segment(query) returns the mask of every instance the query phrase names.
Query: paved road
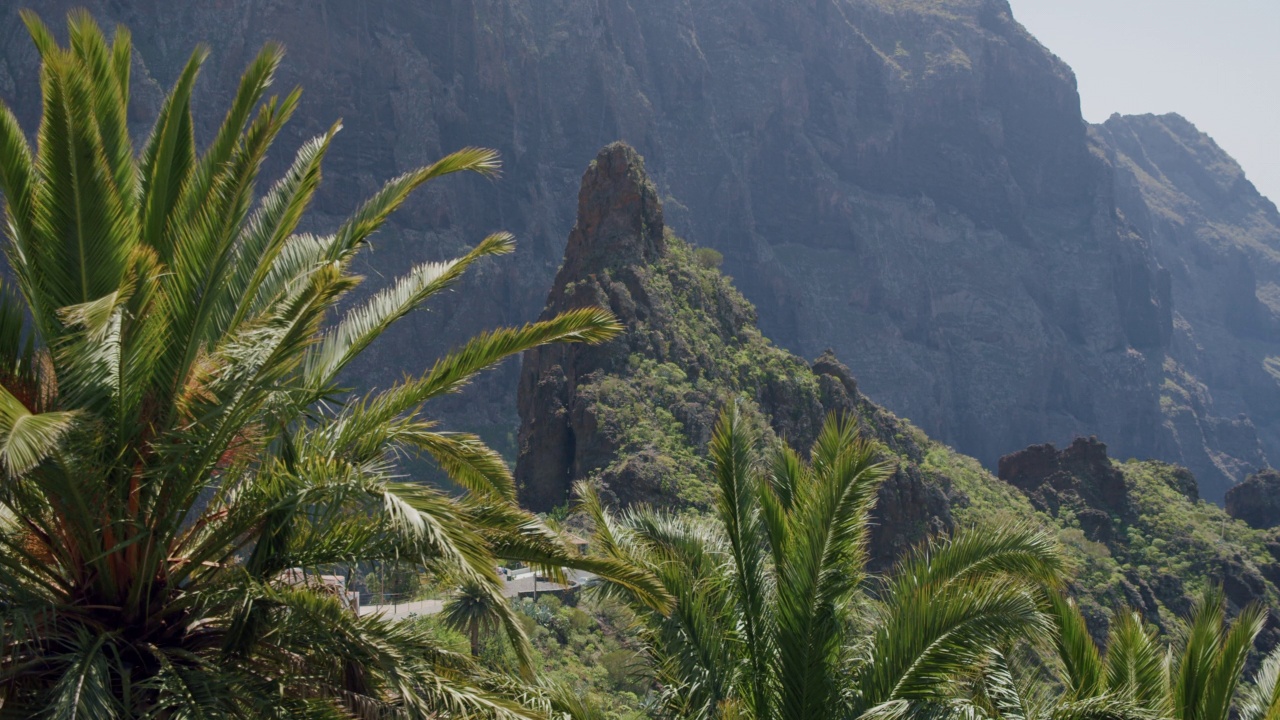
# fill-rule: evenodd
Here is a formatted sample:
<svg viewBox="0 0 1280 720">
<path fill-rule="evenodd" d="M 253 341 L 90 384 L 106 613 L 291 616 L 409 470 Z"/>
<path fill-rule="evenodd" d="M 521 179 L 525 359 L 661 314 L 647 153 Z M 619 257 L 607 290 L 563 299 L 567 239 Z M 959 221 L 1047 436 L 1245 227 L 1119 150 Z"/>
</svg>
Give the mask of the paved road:
<svg viewBox="0 0 1280 720">
<path fill-rule="evenodd" d="M 392 605 L 371 605 L 361 606 L 360 615 L 385 614 L 386 618 L 398 620 L 416 616 L 438 614 L 443 608 L 444 600 L 424 600 Z"/>
<path fill-rule="evenodd" d="M 360 608 L 360 615 L 385 614 L 386 618 L 398 620 L 411 617 L 437 614 L 443 610 L 444 600 L 423 600 L 391 605 L 365 605 Z M 504 581 L 503 596 L 510 598 L 531 594 L 535 587 L 531 576 L 519 579 Z M 567 574 L 571 585 L 585 585 L 595 578 L 594 574 L 583 571 L 568 570 Z M 537 582 L 536 589 L 540 592 L 548 592 L 556 590 L 563 590 L 564 586 L 550 583 L 544 579 Z"/>
</svg>

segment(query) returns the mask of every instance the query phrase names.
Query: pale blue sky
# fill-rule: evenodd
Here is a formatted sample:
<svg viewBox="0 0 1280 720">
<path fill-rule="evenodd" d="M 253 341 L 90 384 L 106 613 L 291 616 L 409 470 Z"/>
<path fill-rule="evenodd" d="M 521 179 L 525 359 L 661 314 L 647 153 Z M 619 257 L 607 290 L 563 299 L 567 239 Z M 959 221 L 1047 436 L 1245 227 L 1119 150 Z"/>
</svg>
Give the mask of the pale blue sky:
<svg viewBox="0 0 1280 720">
<path fill-rule="evenodd" d="M 1209 134 L 1244 167 L 1246 174 L 1267 197 L 1280 204 L 1280 0 L 1010 0 L 1015 18 L 1075 70 L 1085 119 L 1099 123 L 1115 112 L 1126 114 L 1178 112 Z"/>
</svg>

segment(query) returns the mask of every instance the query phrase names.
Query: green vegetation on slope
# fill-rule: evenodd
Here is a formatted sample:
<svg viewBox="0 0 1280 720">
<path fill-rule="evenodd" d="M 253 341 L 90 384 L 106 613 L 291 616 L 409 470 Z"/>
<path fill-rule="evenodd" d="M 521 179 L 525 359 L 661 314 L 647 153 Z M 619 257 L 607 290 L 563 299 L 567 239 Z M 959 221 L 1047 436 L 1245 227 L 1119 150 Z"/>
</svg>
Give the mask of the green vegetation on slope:
<svg viewBox="0 0 1280 720">
<path fill-rule="evenodd" d="M 922 467 L 930 477 L 949 482 L 954 489 L 952 511 L 959 525 L 990 525 L 1031 517 L 1053 529 L 1073 561 L 1073 589 L 1096 637 L 1105 634 L 1110 614 L 1122 607 L 1133 607 L 1168 631 L 1176 627 L 1175 617 L 1189 613 L 1194 599 L 1210 586 L 1224 585 L 1230 605 L 1237 611 L 1251 601 L 1280 608 L 1275 579 L 1280 578 L 1280 560 L 1272 531 L 1258 530 L 1228 516 L 1223 509 L 1202 499 L 1193 499 L 1179 489 L 1187 478 L 1186 470 L 1156 461 L 1111 462 L 1122 473 L 1132 512 L 1114 515 L 1115 531 L 1106 537 L 1089 537 L 1076 512 L 1088 508 L 1083 504 L 1064 504 L 1055 514 L 1036 508 L 1030 499 L 1014 487 L 992 476 L 975 460 L 920 437 L 921 444 L 928 447 Z"/>
<path fill-rule="evenodd" d="M 631 610 L 620 602 L 588 593 L 564 601 L 552 595 L 513 600 L 512 605 L 531 646 L 531 661 L 544 685 L 558 688 L 575 696 L 601 720 L 639 720 L 650 717 L 648 710 L 656 688 L 637 635 L 636 620 Z M 479 661 L 493 671 L 514 675 L 519 672 L 519 661 L 509 640 L 500 633 L 483 633 Z M 469 640 L 464 633 L 449 628 L 440 614 L 413 618 L 414 625 L 449 651 L 461 653 L 469 652 Z"/>
<path fill-rule="evenodd" d="M 775 427 L 811 438 L 821 403 L 819 384 L 804 361 L 772 345 L 754 325 L 754 309 L 712 263 L 698 261 L 700 252 L 668 233 L 666 253 L 652 266 L 631 268 L 643 285 L 650 312 L 628 325 L 628 340 L 633 348 L 619 372 L 600 374 L 579 386 L 603 434 L 616 450 L 612 461 L 597 473 L 608 480 L 623 477 L 655 489 L 663 502 L 705 507 L 711 502 L 704 446 L 717 409 L 734 398 L 743 400 L 757 416 L 761 405 L 769 407 Z M 602 283 L 612 280 L 606 272 Z"/>
<path fill-rule="evenodd" d="M 1051 530 L 1071 555 L 1075 592 L 1095 634 L 1104 636 L 1112 611 L 1131 606 L 1168 631 L 1206 585 L 1222 584 L 1233 612 L 1254 601 L 1276 607 L 1280 566 L 1268 546 L 1269 534 L 1230 519 L 1219 507 L 1191 497 L 1186 470 L 1154 462 L 1115 463 L 1103 457 L 1098 464 L 1118 470 L 1123 479 L 1113 506 L 1096 506 L 1097 478 L 1084 473 L 1070 481 L 1081 485 L 1046 504 L 1029 497 L 1037 488 L 1023 489 L 995 477 L 976 461 L 929 439 L 923 432 L 859 394 L 852 374 L 830 355 L 809 363 L 772 344 L 755 326 L 755 311 L 703 249 L 691 247 L 666 230 L 663 249 L 644 262 L 585 269 L 580 277 L 566 279 L 565 297 L 608 304 L 626 325 L 626 333 L 609 346 L 615 354 L 578 368 L 577 397 L 590 421 L 575 425 L 575 442 L 598 449 L 574 470 L 603 485 L 607 498 L 705 510 L 713 499 L 706 450 L 716 412 L 735 399 L 769 446 L 782 438 L 806 447 L 826 412 L 856 415 L 864 433 L 878 440 L 898 468 L 881 493 L 872 551 L 879 570 L 931 531 L 976 525 L 995 526 L 1032 518 Z"/>
</svg>

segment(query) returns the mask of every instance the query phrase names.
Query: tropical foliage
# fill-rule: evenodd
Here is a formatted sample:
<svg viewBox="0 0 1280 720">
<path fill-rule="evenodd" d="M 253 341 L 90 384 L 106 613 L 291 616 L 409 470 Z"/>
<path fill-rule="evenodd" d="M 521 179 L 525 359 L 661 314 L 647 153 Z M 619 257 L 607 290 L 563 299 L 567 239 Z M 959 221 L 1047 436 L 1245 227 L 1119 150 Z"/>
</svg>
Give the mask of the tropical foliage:
<svg viewBox="0 0 1280 720">
<path fill-rule="evenodd" d="M 443 607 L 442 619 L 447 627 L 461 632 L 465 632 L 468 638 L 470 652 L 473 657 L 479 656 L 481 648 L 481 635 L 483 631 L 494 631 L 499 627 L 505 606 L 505 599 L 491 592 L 488 588 L 469 579 L 464 585 L 458 587 Z"/>
<path fill-rule="evenodd" d="M 1039 677 L 1039 670 L 994 651 L 977 693 L 978 705 L 992 717 L 1020 719 L 1094 717 L 1169 718 L 1176 720 L 1262 720 L 1280 715 L 1280 650 L 1267 658 L 1247 693 L 1239 693 L 1248 656 L 1265 623 L 1265 612 L 1254 605 L 1246 608 L 1228 624 L 1225 617 L 1225 600 L 1220 590 L 1207 590 L 1194 607 L 1176 644 L 1169 646 L 1132 610 L 1117 613 L 1110 627 L 1104 651 L 1095 644 L 1075 603 L 1062 596 L 1052 597 L 1050 614 L 1055 623 L 1054 643 L 1048 655 L 1057 674 L 1050 683 Z"/>
<path fill-rule="evenodd" d="M 533 665 L 538 669 L 538 683 L 547 690 L 547 701 L 556 704 L 574 720 L 640 720 L 652 717 L 648 709 L 657 697 L 634 627 L 635 616 L 622 602 L 588 593 L 580 593 L 563 599 L 549 593 L 512 602 L 532 646 Z M 482 630 L 479 637 L 479 662 L 494 671 L 517 675 L 520 665 L 508 636 L 499 631 Z M 466 629 L 457 630 L 440 614 L 418 615 L 411 621 L 436 638 L 439 645 L 466 653 L 471 642 Z M 564 701 L 567 697 L 574 698 L 572 704 Z"/>
<path fill-rule="evenodd" d="M 131 52 L 129 32 L 118 28 L 110 43 L 86 13 L 70 17 L 67 48 L 32 13 L 23 16 L 40 56 L 43 113 L 33 149 L 10 109 L 0 110 L 0 188 L 4 196 L 10 283 L 0 302 L 0 596 L 0 717 L 358 717 L 525 716 L 532 694 L 484 673 L 465 655 L 444 650 L 413 626 L 355 614 L 323 576 L 371 562 L 402 563 L 465 582 L 481 595 L 497 596 L 496 558 L 587 567 L 621 581 L 662 608 L 666 593 L 616 562 L 576 558 L 543 523 L 515 506 L 513 480 L 503 460 L 472 435 L 444 432 L 420 413 L 424 402 L 462 388 L 476 373 L 526 348 L 557 341 L 601 342 L 618 330 L 609 314 L 589 308 L 530 325 L 481 334 L 428 369 L 380 392 L 352 398 L 339 384 L 343 371 L 390 326 L 456 282 L 473 263 L 512 251 L 511 236 L 495 234 L 455 261 L 423 263 L 340 314 L 338 304 L 363 282 L 351 265 L 389 215 L 422 184 L 461 171 L 492 175 L 499 166 L 492 151 L 469 148 L 391 180 L 329 234 L 298 231 L 320 181 L 322 161 L 340 125 L 303 145 L 285 175 L 258 200 L 257 180 L 268 151 L 298 104 L 299 91 L 264 100 L 282 53 L 267 45 L 248 67 L 223 122 L 202 153 L 197 152 L 190 106 L 204 51 L 192 54 L 137 154 L 127 126 Z M 400 478 L 396 460 L 407 453 L 428 455 L 460 486 L 456 497 Z M 500 597 L 492 606 L 522 657 L 528 658 L 522 625 Z"/>
<path fill-rule="evenodd" d="M 766 466 L 756 459 L 757 438 L 733 407 L 722 416 L 710 446 L 717 488 L 713 522 L 637 508 L 617 516 L 605 510 L 592 486 L 579 487 L 583 505 L 597 526 L 596 542 L 605 556 L 643 568 L 676 599 L 674 613 L 656 612 L 627 588 L 610 583 L 606 591 L 630 601 L 644 623 L 644 638 L 653 670 L 664 691 L 662 710 L 668 716 L 686 718 L 844 718 L 951 712 L 951 685 L 986 659 L 990 648 L 1051 628 L 1041 606 L 1043 591 L 1058 584 L 1064 564 L 1053 542 L 1039 531 L 1017 528 L 965 534 L 926 545 L 904 560 L 891 577 L 875 584 L 873 596 L 863 597 L 868 519 L 880 483 L 890 470 L 873 444 L 858 438 L 852 423 L 832 416 L 824 425 L 807 462 L 789 448 L 780 447 Z"/>
</svg>

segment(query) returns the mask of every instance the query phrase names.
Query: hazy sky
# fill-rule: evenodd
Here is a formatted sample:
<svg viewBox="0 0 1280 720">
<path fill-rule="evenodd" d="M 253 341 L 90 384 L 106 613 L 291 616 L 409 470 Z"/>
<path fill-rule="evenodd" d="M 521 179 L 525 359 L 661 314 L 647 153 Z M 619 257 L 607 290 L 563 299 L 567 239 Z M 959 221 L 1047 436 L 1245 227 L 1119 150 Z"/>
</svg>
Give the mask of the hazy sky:
<svg viewBox="0 0 1280 720">
<path fill-rule="evenodd" d="M 1070 65 L 1076 73 L 1085 119 L 1099 123 L 1115 112 L 1126 114 L 1178 112 L 1211 136 L 1242 165 L 1249 179 L 1272 200 L 1280 204 L 1280 0 L 1010 0 L 1015 17 L 1043 44 Z"/>
</svg>

